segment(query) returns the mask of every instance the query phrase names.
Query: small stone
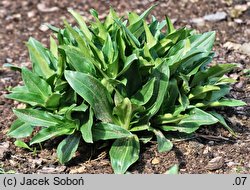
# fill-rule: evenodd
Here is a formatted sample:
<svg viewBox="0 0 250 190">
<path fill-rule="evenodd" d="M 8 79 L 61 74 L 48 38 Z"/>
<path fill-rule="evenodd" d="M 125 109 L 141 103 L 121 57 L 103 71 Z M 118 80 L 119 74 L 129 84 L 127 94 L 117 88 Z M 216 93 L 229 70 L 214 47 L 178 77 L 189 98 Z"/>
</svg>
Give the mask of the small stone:
<svg viewBox="0 0 250 190">
<path fill-rule="evenodd" d="M 7 63 L 12 63 L 13 61 L 14 60 L 10 58 L 6 58 L 5 61 Z"/>
<path fill-rule="evenodd" d="M 154 165 L 161 163 L 159 162 L 161 161 L 157 158 L 155 158 L 150 162 Z"/>
<path fill-rule="evenodd" d="M 42 168 L 43 169 L 37 171 L 38 175 L 39 173 L 42 174 L 55 174 L 65 171 L 66 167 L 67 166 L 59 166 L 55 168 L 55 166 L 53 165 L 49 167 L 46 166 Z"/>
<path fill-rule="evenodd" d="M 213 146 L 215 142 L 214 141 L 210 141 L 207 143 L 211 146 Z"/>
<path fill-rule="evenodd" d="M 229 50 L 238 50 L 241 46 L 241 44 L 238 44 L 230 42 L 225 42 L 227 43 L 223 44 L 223 47 Z"/>
<path fill-rule="evenodd" d="M 237 164 L 231 161 L 227 163 L 227 166 L 230 167 L 237 165 Z"/>
<path fill-rule="evenodd" d="M 60 9 L 57 7 L 46 7 L 46 5 L 42 3 L 39 3 L 37 6 L 37 8 L 40 12 L 47 13 L 58 11 Z"/>
<path fill-rule="evenodd" d="M 14 28 L 14 26 L 12 22 L 10 25 L 9 23 L 6 27 L 7 32 L 8 31 L 12 31 Z"/>
<path fill-rule="evenodd" d="M 190 22 L 196 24 L 198 26 L 204 26 L 205 24 L 205 20 L 202 18 L 193 18 L 193 20 L 192 18 Z"/>
<path fill-rule="evenodd" d="M 227 13 L 225 12 L 215 12 L 217 13 L 213 14 L 206 15 L 203 17 L 205 20 L 215 22 L 225 20 L 227 17 Z"/>
<path fill-rule="evenodd" d="M 241 46 L 239 49 L 241 52 L 249 56 L 250 56 L 250 42 L 246 43 L 245 43 L 242 45 Z"/>
<path fill-rule="evenodd" d="M 244 83 L 245 82 L 241 81 L 239 82 L 234 86 L 238 89 L 236 90 L 244 91 L 244 89 L 242 88 L 244 84 Z"/>
<path fill-rule="evenodd" d="M 27 14 L 28 17 L 31 18 L 35 16 L 36 14 L 37 13 L 33 10 L 34 11 L 29 11 Z"/>
<path fill-rule="evenodd" d="M 81 166 L 83 167 L 71 169 L 69 173 L 72 174 L 80 174 L 85 172 L 86 168 L 85 166 Z"/>
<path fill-rule="evenodd" d="M 26 104 L 21 103 L 17 105 L 17 109 L 25 109 L 26 108 Z"/>
<path fill-rule="evenodd" d="M 3 142 L 5 143 L 1 143 L 0 146 L 0 160 L 4 159 L 5 156 L 8 151 L 9 153 L 9 148 L 8 150 L 9 146 L 9 142 Z"/>
<path fill-rule="evenodd" d="M 216 157 L 209 161 L 206 167 L 204 167 L 208 170 L 215 170 L 219 169 L 224 165 L 224 161 L 223 157 L 219 156 L 217 157 Z"/>
<path fill-rule="evenodd" d="M 39 31 L 40 30 L 44 32 L 48 30 L 49 28 L 44 24 L 43 24 L 39 27 Z"/>
<path fill-rule="evenodd" d="M 210 153 L 212 148 L 208 146 L 204 149 L 203 154 L 205 155 L 209 153 L 209 151 Z"/>
<path fill-rule="evenodd" d="M 242 24 L 243 22 L 243 20 L 241 19 L 234 19 L 234 23 L 235 22 L 238 24 Z"/>
</svg>

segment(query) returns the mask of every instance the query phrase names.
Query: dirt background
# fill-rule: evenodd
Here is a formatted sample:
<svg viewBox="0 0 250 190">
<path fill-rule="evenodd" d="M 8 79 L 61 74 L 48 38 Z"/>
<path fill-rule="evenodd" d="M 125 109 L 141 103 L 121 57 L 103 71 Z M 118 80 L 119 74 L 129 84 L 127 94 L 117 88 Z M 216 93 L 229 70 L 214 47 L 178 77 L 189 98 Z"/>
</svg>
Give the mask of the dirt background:
<svg viewBox="0 0 250 190">
<path fill-rule="evenodd" d="M 239 81 L 233 86 L 229 96 L 247 102 L 248 106 L 244 107 L 220 109 L 220 113 L 225 116 L 229 124 L 237 133 L 240 138 L 234 139 L 224 128 L 217 126 L 203 127 L 189 139 L 174 142 L 174 149 L 167 153 L 158 153 L 156 143 L 152 142 L 142 147 L 139 161 L 134 164 L 128 171 L 132 173 L 164 173 L 174 164 L 178 164 L 180 168 L 180 173 L 250 173 L 250 99 L 250 87 L 249 76 L 245 73 L 250 67 L 250 2 L 243 0 L 175 0 L 163 1 L 145 0 L 141 1 L 135 0 L 131 1 L 103 0 L 99 1 L 93 0 L 0 0 L 0 106 L 0 173 L 8 172 L 23 173 L 113 173 L 109 161 L 107 148 L 97 148 L 101 145 L 81 145 L 74 159 L 64 167 L 57 162 L 55 150 L 60 139 L 53 139 L 43 144 L 43 148 L 35 153 L 18 148 L 13 145 L 14 140 L 6 136 L 8 130 L 15 117 L 12 112 L 12 108 L 17 107 L 21 108 L 23 105 L 4 98 L 4 94 L 7 94 L 9 89 L 21 83 L 20 74 L 2 67 L 4 63 L 30 67 L 30 62 L 28 58 L 28 53 L 25 43 L 30 36 L 34 37 L 43 43 L 48 44 L 50 32 L 43 24 L 48 23 L 61 28 L 65 17 L 70 23 L 75 23 L 67 11 L 68 8 L 72 8 L 80 12 L 87 20 L 92 19 L 88 10 L 94 7 L 99 13 L 101 19 L 107 15 L 110 5 L 123 16 L 130 10 L 139 13 L 156 3 L 160 4 L 151 12 L 159 19 L 163 19 L 166 14 L 173 20 L 176 27 L 188 26 L 202 32 L 214 30 L 217 34 L 214 50 L 216 54 L 214 61 L 219 63 L 232 62 L 239 63 L 240 67 L 228 74 Z"/>
</svg>

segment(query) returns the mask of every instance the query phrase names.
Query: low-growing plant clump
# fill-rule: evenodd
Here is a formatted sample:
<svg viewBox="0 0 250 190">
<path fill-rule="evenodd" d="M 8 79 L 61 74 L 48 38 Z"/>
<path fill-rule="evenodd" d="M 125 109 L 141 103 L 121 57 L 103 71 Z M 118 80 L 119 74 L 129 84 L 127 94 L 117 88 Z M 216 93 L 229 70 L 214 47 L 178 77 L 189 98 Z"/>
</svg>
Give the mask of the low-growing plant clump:
<svg viewBox="0 0 250 190">
<path fill-rule="evenodd" d="M 242 106 L 246 104 L 239 100 L 229 99 L 224 96 L 230 92 L 230 85 L 236 81 L 224 75 L 235 68 L 237 64 L 223 64 L 209 65 L 214 55 L 212 48 L 215 37 L 215 32 L 209 32 L 202 34 L 198 34 L 193 30 L 186 28 L 175 29 L 169 18 L 159 22 L 153 15 L 149 24 L 145 21 L 153 6 L 140 15 L 130 11 L 127 20 L 118 16 L 112 7 L 104 22 L 100 21 L 95 10 L 90 11 L 95 20 L 87 25 L 79 13 L 72 10 L 69 11 L 77 21 L 79 27 L 73 27 L 66 21 L 63 30 L 49 25 L 54 34 L 50 39 L 50 50 L 32 37 L 27 43 L 32 64 L 32 70 L 8 65 L 13 69 L 20 70 L 24 85 L 15 87 L 11 91 L 6 97 L 26 104 L 26 108 L 13 110 L 18 119 L 14 121 L 7 135 L 18 139 L 16 145 L 33 150 L 28 146 L 35 144 L 43 142 L 54 137 L 62 136 L 66 138 L 57 146 L 57 155 L 60 163 L 64 164 L 72 158 L 78 147 L 81 139 L 88 144 L 107 140 L 112 143 L 109 153 L 113 170 L 117 173 L 125 173 L 130 166 L 138 160 L 140 151 L 140 144 L 149 142 L 156 137 L 159 153 L 172 150 L 171 134 L 190 134 L 195 132 L 200 126 L 220 123 L 234 134 L 221 115 L 215 112 L 214 108 L 220 106 Z M 29 145 L 19 140 L 31 136 Z"/>
</svg>

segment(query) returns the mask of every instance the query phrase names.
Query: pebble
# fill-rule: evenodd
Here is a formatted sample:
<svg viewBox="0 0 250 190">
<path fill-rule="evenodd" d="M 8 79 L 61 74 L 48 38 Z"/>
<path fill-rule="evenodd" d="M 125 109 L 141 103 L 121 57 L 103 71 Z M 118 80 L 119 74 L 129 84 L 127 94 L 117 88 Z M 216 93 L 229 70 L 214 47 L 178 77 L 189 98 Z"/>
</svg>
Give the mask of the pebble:
<svg viewBox="0 0 250 190">
<path fill-rule="evenodd" d="M 40 30 L 44 32 L 46 32 L 49 28 L 44 24 L 43 24 L 39 27 L 39 31 Z"/>
<path fill-rule="evenodd" d="M 37 171 L 38 174 L 57 174 L 61 172 L 65 171 L 66 167 L 67 166 L 59 166 L 55 168 L 55 166 L 52 166 L 48 167 L 46 166 L 44 167 L 40 170 Z"/>
<path fill-rule="evenodd" d="M 5 61 L 7 63 L 12 63 L 13 61 L 14 60 L 10 58 L 6 58 Z"/>
<path fill-rule="evenodd" d="M 209 161 L 205 168 L 208 170 L 215 170 L 219 169 L 224 165 L 224 161 L 223 157 L 219 156 L 217 157 L 216 157 Z"/>
<path fill-rule="evenodd" d="M 241 44 L 239 44 L 231 42 L 227 41 L 229 42 L 225 42 L 227 43 L 223 44 L 223 47 L 229 50 L 238 50 L 241 46 Z"/>
<path fill-rule="evenodd" d="M 33 9 L 31 12 L 30 10 L 27 14 L 28 17 L 31 18 L 35 16 L 36 14 L 36 13 Z"/>
<path fill-rule="evenodd" d="M 81 166 L 83 167 L 71 169 L 69 173 L 72 174 L 80 174 L 85 172 L 86 168 L 85 166 Z"/>
<path fill-rule="evenodd" d="M 161 163 L 159 162 L 161 161 L 157 158 L 155 158 L 150 162 L 154 165 Z"/>
<path fill-rule="evenodd" d="M 190 20 L 190 22 L 196 24 L 198 26 L 204 26 L 205 24 L 205 20 L 202 18 L 194 18 Z"/>
<path fill-rule="evenodd" d="M 206 147 L 205 148 L 203 152 L 204 155 L 209 154 L 207 153 L 211 152 L 212 148 L 208 146 Z"/>
<path fill-rule="evenodd" d="M 8 153 L 9 149 L 8 151 L 9 146 L 9 142 L 3 142 L 5 143 L 1 143 L 0 146 L 0 160 L 2 160 L 5 156 L 7 151 Z"/>
<path fill-rule="evenodd" d="M 55 12 L 59 10 L 59 8 L 57 7 L 46 7 L 46 5 L 42 3 L 38 3 L 40 4 L 37 4 L 37 9 L 41 12 L 46 13 Z"/>
<path fill-rule="evenodd" d="M 207 143 L 211 146 L 213 146 L 215 142 L 214 141 L 210 141 Z"/>
<path fill-rule="evenodd" d="M 227 163 L 227 166 L 230 167 L 237 165 L 235 162 L 230 161 L 230 162 Z"/>
<path fill-rule="evenodd" d="M 246 43 L 245 43 L 242 45 L 241 46 L 239 49 L 241 52 L 249 56 L 250 56 L 250 42 Z"/>
<path fill-rule="evenodd" d="M 234 23 L 235 22 L 238 24 L 242 24 L 243 22 L 243 20 L 241 19 L 234 19 Z"/>
<path fill-rule="evenodd" d="M 205 15 L 203 18 L 207 21 L 210 21 L 215 22 L 225 20 L 227 17 L 227 13 L 225 12 L 217 12 L 214 14 Z"/>
</svg>

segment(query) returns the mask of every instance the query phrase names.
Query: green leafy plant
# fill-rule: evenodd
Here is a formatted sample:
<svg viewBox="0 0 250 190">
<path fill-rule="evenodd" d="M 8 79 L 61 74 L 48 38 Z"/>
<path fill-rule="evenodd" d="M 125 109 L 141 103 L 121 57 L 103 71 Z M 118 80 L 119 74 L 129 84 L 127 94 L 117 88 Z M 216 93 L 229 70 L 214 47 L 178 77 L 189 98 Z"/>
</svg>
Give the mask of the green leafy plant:
<svg viewBox="0 0 250 190">
<path fill-rule="evenodd" d="M 90 11 L 95 20 L 87 25 L 79 13 L 69 10 L 80 26 L 72 26 L 65 21 L 65 28 L 61 29 L 49 25 L 54 34 L 50 39 L 50 49 L 31 37 L 27 43 L 32 64 L 32 70 L 8 65 L 12 68 L 21 72 L 24 85 L 15 87 L 6 97 L 27 104 L 27 109 L 14 109 L 14 113 L 18 118 L 12 125 L 8 135 L 17 139 L 31 136 L 35 127 L 39 126 L 38 131 L 31 139 L 30 145 L 43 142 L 54 137 L 63 136 L 67 137 L 58 145 L 57 152 L 58 158 L 61 163 L 66 163 L 72 158 L 79 145 L 80 140 L 90 143 L 109 140 L 112 144 L 109 153 L 114 173 L 125 173 L 128 168 L 139 159 L 140 143 L 147 143 L 156 137 L 159 153 L 171 150 L 173 146 L 171 139 L 166 138 L 166 134 L 172 131 L 189 134 L 195 132 L 200 126 L 220 123 L 233 133 L 221 115 L 215 112 L 214 108 L 220 106 L 242 106 L 246 104 L 239 100 L 224 98 L 230 92 L 230 84 L 236 82 L 224 75 L 236 67 L 236 64 L 218 64 L 208 66 L 212 59 L 214 54 L 211 50 L 215 39 L 215 32 L 209 32 L 202 34 L 197 34 L 193 30 L 185 28 L 175 29 L 168 17 L 160 22 L 153 16 L 151 22 L 147 23 L 145 19 L 154 7 L 150 8 L 140 15 L 133 12 L 128 14 L 128 20 L 119 17 L 112 7 L 105 21 L 100 21 L 95 10 Z"/>
</svg>

